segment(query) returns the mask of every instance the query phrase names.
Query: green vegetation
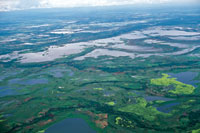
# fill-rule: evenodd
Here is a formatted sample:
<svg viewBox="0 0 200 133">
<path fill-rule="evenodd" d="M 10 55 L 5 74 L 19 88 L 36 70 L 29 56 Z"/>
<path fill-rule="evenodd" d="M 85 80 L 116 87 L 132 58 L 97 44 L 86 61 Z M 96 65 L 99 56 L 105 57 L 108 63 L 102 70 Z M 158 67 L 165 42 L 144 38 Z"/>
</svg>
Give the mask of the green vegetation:
<svg viewBox="0 0 200 133">
<path fill-rule="evenodd" d="M 164 103 L 165 101 L 160 100 L 156 100 L 155 103 Z"/>
<path fill-rule="evenodd" d="M 3 116 L 4 115 L 0 114 L 0 123 L 5 121 L 3 118 Z"/>
<path fill-rule="evenodd" d="M 167 87 L 172 86 L 176 88 L 173 90 L 169 90 L 168 92 L 175 94 L 190 94 L 194 92 L 195 88 L 195 87 L 191 85 L 185 84 L 176 80 L 176 78 L 169 78 L 171 77 L 167 74 L 162 74 L 163 77 L 161 78 L 155 79 L 151 79 L 151 84 L 154 85 Z"/>
<path fill-rule="evenodd" d="M 124 132 L 143 132 L 143 129 L 157 126 L 157 131 L 161 131 L 166 129 L 173 130 L 174 126 L 179 126 L 184 127 L 189 125 L 191 115 L 189 114 L 194 109 L 198 110 L 199 106 L 198 101 L 200 100 L 198 95 L 191 98 L 187 96 L 177 97 L 173 97 L 174 101 L 166 101 L 162 99 L 157 99 L 157 95 L 149 92 L 149 89 L 157 87 L 163 88 L 174 86 L 171 83 L 175 84 L 180 83 L 167 75 L 163 75 L 167 80 L 171 80 L 169 86 L 164 86 L 165 83 L 155 82 L 157 79 L 151 81 L 160 85 L 151 86 L 154 84 L 148 84 L 149 78 L 155 76 L 155 72 L 150 69 L 140 69 L 132 71 L 128 70 L 128 73 L 116 73 L 115 70 L 106 68 L 98 68 L 88 69 L 92 63 L 88 63 L 85 72 L 74 68 L 76 65 L 72 67 L 67 65 L 55 65 L 42 69 L 39 67 L 31 67 L 32 69 L 23 68 L 23 72 L 7 78 L 0 82 L 1 86 L 10 86 L 20 94 L 19 96 L 13 95 L 1 98 L 1 102 L 6 111 L 1 114 L 12 114 L 12 117 L 7 117 L 5 122 L 4 119 L 0 119 L 0 124 L 7 125 L 5 132 L 14 129 L 18 132 L 42 132 L 53 124 L 70 117 L 74 113 L 74 118 L 83 118 L 79 115 L 85 115 L 89 118 L 84 119 L 94 130 L 101 132 L 116 132 L 120 130 Z M 10 80 L 15 79 L 23 79 L 23 81 L 27 81 L 31 79 L 36 79 L 41 76 L 49 81 L 48 84 L 36 84 L 27 86 L 22 84 L 9 84 Z M 165 110 L 170 110 L 168 114 L 157 110 L 158 107 L 172 104 L 178 101 L 180 104 Z M 52 74 L 52 70 L 60 71 L 64 69 L 69 71 L 63 72 L 63 77 L 55 78 Z M 156 97 L 156 100 L 149 101 L 145 100 L 145 96 Z M 162 94 L 162 90 L 157 89 L 157 93 L 159 97 L 165 97 L 158 94 Z M 137 73 L 141 79 L 131 77 Z M 124 68 L 116 71 L 125 71 L 129 68 Z M 198 119 L 197 115 L 192 116 L 193 119 Z M 15 126 L 9 127 L 10 123 L 14 123 Z M 188 118 L 182 118 L 183 113 Z M 192 126 L 188 131 L 194 129 Z M 98 70 L 100 69 L 105 71 L 103 72 Z M 173 120 L 175 119 L 179 120 L 179 122 Z M 33 75 L 29 76 L 31 72 Z M 22 88 L 20 89 L 14 89 L 16 88 Z"/>
<path fill-rule="evenodd" d="M 40 130 L 42 131 L 38 131 L 38 133 L 45 133 L 45 130 Z"/>
<path fill-rule="evenodd" d="M 192 133 L 200 133 L 200 129 L 195 129 L 197 130 L 192 130 Z"/>
<path fill-rule="evenodd" d="M 111 106 L 114 106 L 115 104 L 116 103 L 112 101 L 110 102 L 105 103 L 109 105 Z"/>
<path fill-rule="evenodd" d="M 116 120 L 115 124 L 119 124 L 122 119 L 121 117 L 118 117 L 114 120 Z"/>
<path fill-rule="evenodd" d="M 137 98 L 136 101 L 137 99 L 137 103 L 135 104 L 128 105 L 124 107 L 120 108 L 119 107 L 119 111 L 125 112 L 132 113 L 144 118 L 145 119 L 149 121 L 151 121 L 155 120 L 157 115 L 161 115 L 165 116 L 165 114 L 160 112 L 156 110 L 157 109 L 151 106 L 147 106 L 147 103 L 145 99 L 141 98 Z"/>
<path fill-rule="evenodd" d="M 104 89 L 102 88 L 94 88 L 92 89 L 102 91 Z"/>
<path fill-rule="evenodd" d="M 198 13 L 197 9 L 192 9 L 187 16 L 181 16 L 181 14 L 186 14 L 189 10 L 177 11 L 178 15 L 170 12 L 169 19 L 159 18 L 167 15 L 167 9 L 160 11 L 161 15 L 157 15 L 154 11 L 148 10 L 145 16 L 145 10 L 141 11 L 142 16 L 137 12 L 135 8 L 127 9 L 124 13 L 121 7 L 119 11 L 113 8 L 105 11 L 100 9 L 97 13 L 92 13 L 84 8 L 83 14 L 79 13 L 74 15 L 73 9 L 62 13 L 51 11 L 50 15 L 45 10 L 45 16 L 37 17 L 43 14 L 38 14 L 31 11 L 23 17 L 23 11 L 17 12 L 2 14 L 0 18 L 2 27 L 0 44 L 0 115 L 0 133 L 44 133 L 50 127 L 56 123 L 69 118 L 81 118 L 94 130 L 98 133 L 171 133 L 175 132 L 179 133 L 196 133 L 200 131 L 200 56 L 195 56 L 200 54 L 200 40 L 191 40 L 198 37 L 188 36 L 188 41 L 172 39 L 172 36 L 159 36 L 159 34 L 143 35 L 143 31 L 155 29 L 159 25 L 159 32 L 165 30 L 170 34 L 170 29 L 182 32 L 199 32 L 199 15 L 190 15 Z M 69 34 L 53 34 L 52 31 L 64 32 L 65 29 L 75 31 Z M 107 56 L 110 54 L 106 51 L 92 52 L 97 49 L 106 49 L 112 51 L 113 56 Z M 86 58 L 83 60 L 75 60 L 75 58 L 88 55 L 99 58 Z M 125 52 L 134 56 L 130 57 L 120 56 L 120 52 Z M 133 23 L 137 20 L 149 20 L 144 23 Z M 44 26 L 36 28 L 38 25 L 49 22 L 48 26 Z M 32 63 L 22 63 L 21 60 L 26 61 L 37 61 Z M 78 54 L 69 55 L 67 54 L 77 50 Z M 41 62 L 46 59 L 53 60 L 48 62 Z M 31 42 L 28 46 L 25 42 Z M 171 77 L 167 74 L 161 73 L 170 73 Z M 32 24 L 34 28 L 29 28 Z M 72 51 L 67 49 L 72 47 Z M 43 53 L 42 58 L 39 53 Z M 66 53 L 66 57 L 61 55 Z M 106 56 L 97 56 L 102 54 Z"/>
<path fill-rule="evenodd" d="M 121 125 L 119 126 L 130 128 L 134 128 L 135 127 L 133 123 L 131 122 L 133 121 L 123 119 L 120 117 L 116 117 L 115 122 L 116 125 Z"/>
</svg>

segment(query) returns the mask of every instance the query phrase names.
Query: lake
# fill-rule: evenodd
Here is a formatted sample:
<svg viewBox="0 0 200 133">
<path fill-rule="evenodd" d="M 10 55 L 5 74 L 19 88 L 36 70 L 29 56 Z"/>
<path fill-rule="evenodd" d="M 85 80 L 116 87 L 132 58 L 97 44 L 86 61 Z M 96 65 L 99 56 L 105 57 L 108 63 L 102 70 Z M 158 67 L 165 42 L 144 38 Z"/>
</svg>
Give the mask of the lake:
<svg viewBox="0 0 200 133">
<path fill-rule="evenodd" d="M 45 133 L 97 133 L 94 130 L 89 127 L 89 126 L 83 119 L 79 118 L 69 118 L 67 119 L 66 119 L 53 125 L 46 130 Z"/>
<path fill-rule="evenodd" d="M 192 85 L 196 87 L 196 85 L 195 84 L 199 82 L 194 80 L 193 80 L 197 75 L 198 77 L 198 73 L 196 72 L 181 72 L 179 73 L 168 73 L 168 76 L 169 74 L 172 78 L 173 77 L 177 78 L 177 80 L 186 84 L 188 84 Z"/>
</svg>

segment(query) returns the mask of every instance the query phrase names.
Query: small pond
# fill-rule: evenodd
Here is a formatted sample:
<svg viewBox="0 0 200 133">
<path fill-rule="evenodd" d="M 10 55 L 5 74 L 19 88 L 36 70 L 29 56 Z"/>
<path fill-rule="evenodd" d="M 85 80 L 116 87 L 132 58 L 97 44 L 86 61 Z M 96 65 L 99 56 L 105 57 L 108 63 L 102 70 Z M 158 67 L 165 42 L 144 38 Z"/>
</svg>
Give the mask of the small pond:
<svg viewBox="0 0 200 133">
<path fill-rule="evenodd" d="M 83 119 L 79 118 L 69 118 L 67 119 L 66 119 L 53 125 L 46 130 L 45 133 L 97 133 L 94 130 L 89 127 L 89 126 Z"/>
</svg>

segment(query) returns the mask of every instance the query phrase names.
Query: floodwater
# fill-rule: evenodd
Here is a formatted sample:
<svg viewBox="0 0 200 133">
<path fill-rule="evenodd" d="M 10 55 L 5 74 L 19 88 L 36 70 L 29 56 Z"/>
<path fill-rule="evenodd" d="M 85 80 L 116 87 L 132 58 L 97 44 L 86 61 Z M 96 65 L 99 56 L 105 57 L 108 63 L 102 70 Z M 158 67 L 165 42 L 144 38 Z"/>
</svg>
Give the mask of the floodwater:
<svg viewBox="0 0 200 133">
<path fill-rule="evenodd" d="M 170 101 L 175 99 L 169 98 L 158 96 L 149 96 L 147 95 L 144 97 L 146 101 L 154 101 L 158 100 L 165 101 Z"/>
<path fill-rule="evenodd" d="M 24 71 L 22 69 L 18 69 L 14 71 L 9 70 L 4 72 L 0 74 L 0 81 L 2 81 L 7 78 L 11 76 L 14 76 L 21 73 L 22 72 Z"/>
<path fill-rule="evenodd" d="M 178 30 L 174 27 L 152 27 L 150 28 L 145 30 L 144 29 L 143 34 L 147 35 L 145 34 L 152 36 L 193 36 L 200 35 L 200 33 L 198 32 L 191 32 L 190 30 L 190 32 L 182 30 Z"/>
<path fill-rule="evenodd" d="M 48 82 L 48 80 L 44 78 L 35 79 L 25 80 L 20 79 L 16 78 L 17 79 L 13 79 L 9 80 L 9 84 L 15 84 L 26 85 L 30 85 L 43 84 L 47 84 Z"/>
<path fill-rule="evenodd" d="M 68 73 L 68 77 L 69 75 L 70 77 L 74 75 L 74 72 L 72 70 L 63 68 L 55 68 L 49 71 L 50 73 L 50 75 L 55 76 L 53 77 L 59 78 L 63 77 L 65 73 Z"/>
<path fill-rule="evenodd" d="M 45 132 L 46 133 L 97 133 L 94 130 L 89 127 L 89 126 L 83 119 L 79 118 L 69 118 L 64 120 L 60 122 L 59 122 L 48 128 Z"/>
<path fill-rule="evenodd" d="M 163 105 L 159 107 L 157 107 L 157 110 L 161 112 L 168 113 L 172 111 L 173 107 L 180 104 L 181 103 L 176 102 L 175 103 L 171 103 Z"/>
<path fill-rule="evenodd" d="M 11 89 L 7 87 L 0 87 L 0 97 L 2 97 L 12 95 L 17 95 L 18 93 L 13 89 Z"/>
<path fill-rule="evenodd" d="M 192 85 L 196 87 L 196 85 L 195 84 L 199 82 L 194 80 L 193 80 L 197 75 L 198 77 L 198 73 L 196 72 L 182 72 L 178 73 L 168 73 L 168 75 L 170 75 L 172 77 L 177 78 L 177 80 L 186 84 L 188 84 Z"/>
<path fill-rule="evenodd" d="M 116 57 L 125 56 L 129 56 L 130 58 L 134 58 L 135 56 L 134 54 L 120 51 L 115 50 L 101 49 L 95 49 L 95 50 L 83 56 L 75 58 L 75 60 L 84 60 L 84 59 L 89 57 L 94 58 L 98 58 L 100 56 L 111 56 Z"/>
</svg>

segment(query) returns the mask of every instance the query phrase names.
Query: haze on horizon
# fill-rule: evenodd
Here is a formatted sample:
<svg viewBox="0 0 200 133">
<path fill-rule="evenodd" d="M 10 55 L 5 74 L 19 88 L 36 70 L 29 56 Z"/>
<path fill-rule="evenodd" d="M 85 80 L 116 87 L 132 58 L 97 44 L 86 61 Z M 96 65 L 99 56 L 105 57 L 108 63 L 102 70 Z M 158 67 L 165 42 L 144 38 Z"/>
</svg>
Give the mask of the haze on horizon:
<svg viewBox="0 0 200 133">
<path fill-rule="evenodd" d="M 26 9 L 39 8 L 57 8 L 62 7 L 60 8 L 69 7 L 80 7 L 97 6 L 105 6 L 122 5 L 147 4 L 187 4 L 200 4 L 200 1 L 198 0 L 83 0 L 85 1 L 81 0 L 0 0 L 0 11 L 20 10 Z"/>
</svg>

